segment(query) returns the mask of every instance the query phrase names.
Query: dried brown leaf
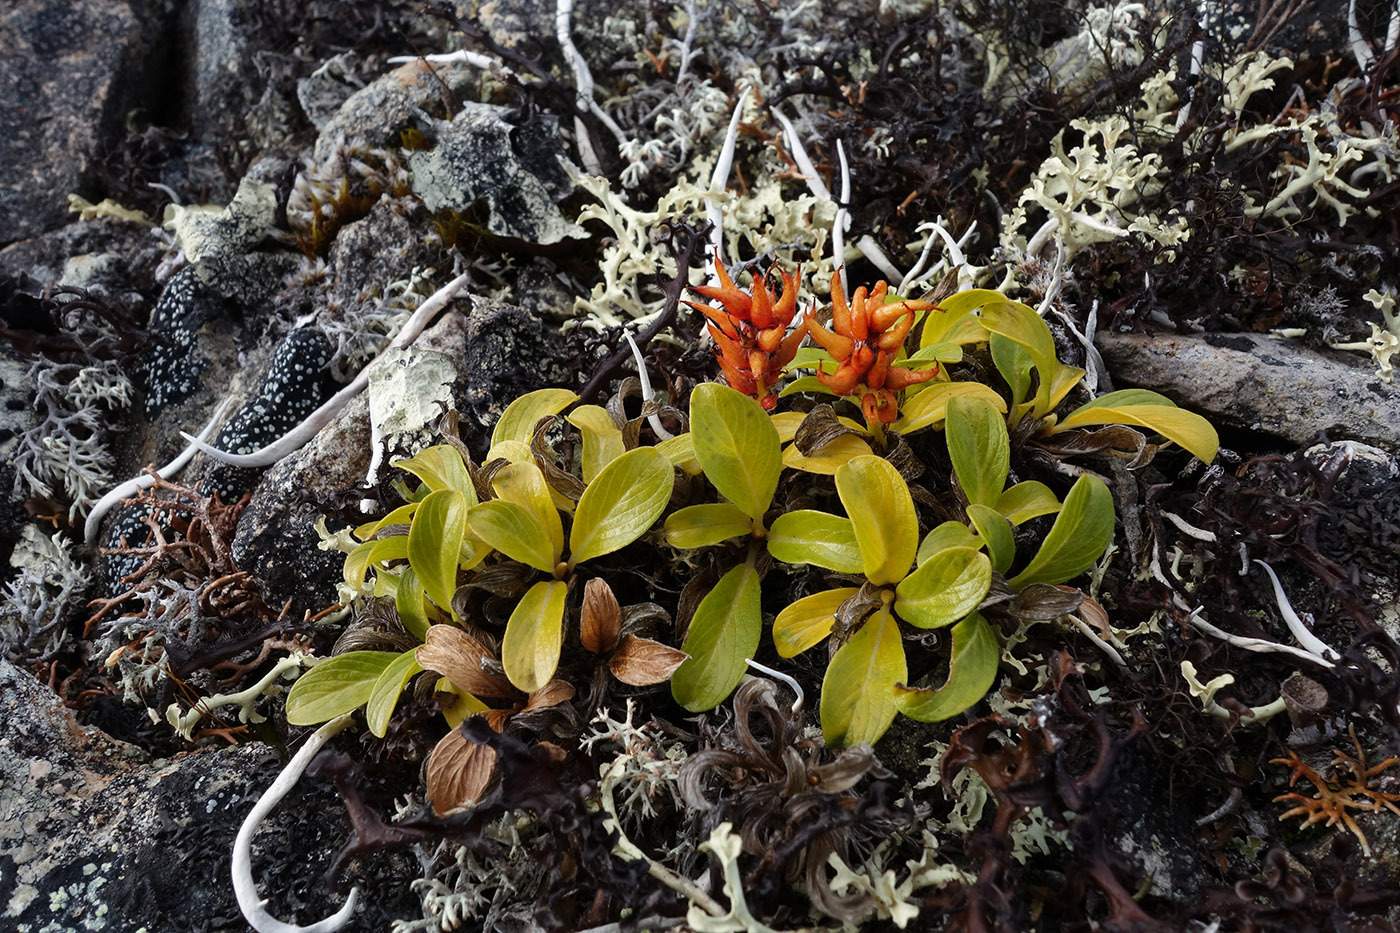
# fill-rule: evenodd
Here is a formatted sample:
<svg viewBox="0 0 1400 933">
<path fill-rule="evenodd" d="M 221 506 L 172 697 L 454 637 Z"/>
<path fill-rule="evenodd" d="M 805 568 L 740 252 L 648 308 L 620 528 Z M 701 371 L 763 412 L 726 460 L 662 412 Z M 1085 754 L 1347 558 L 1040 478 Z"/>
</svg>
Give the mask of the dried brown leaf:
<svg viewBox="0 0 1400 933">
<path fill-rule="evenodd" d="M 468 806 L 479 800 L 489 785 L 496 758 L 496 751 L 488 746 L 474 743 L 467 739 L 459 729 L 452 729 L 435 747 L 427 764 L 426 783 L 428 796 L 437 814 L 444 815 Z"/>
<path fill-rule="evenodd" d="M 430 627 L 427 633 L 425 644 L 417 649 L 416 656 L 419 664 L 446 677 L 460 689 L 479 697 L 508 697 L 517 695 L 517 691 L 504 676 L 492 672 L 485 662 L 494 660 L 486 646 L 463 630 L 452 625 L 438 624 Z"/>
<path fill-rule="evenodd" d="M 621 639 L 609 663 L 609 669 L 618 680 L 632 686 L 645 686 L 664 682 L 690 656 L 686 653 L 653 640 L 628 634 Z"/>
<path fill-rule="evenodd" d="M 581 613 L 581 640 L 586 649 L 595 654 L 602 654 L 610 651 L 617 645 L 621 629 L 621 610 L 615 595 L 607 582 L 595 577 L 587 582 L 584 592 Z"/>
<path fill-rule="evenodd" d="M 560 679 L 554 679 L 529 696 L 525 709 L 529 710 L 558 705 L 570 700 L 576 694 L 573 686 L 567 682 Z"/>
</svg>

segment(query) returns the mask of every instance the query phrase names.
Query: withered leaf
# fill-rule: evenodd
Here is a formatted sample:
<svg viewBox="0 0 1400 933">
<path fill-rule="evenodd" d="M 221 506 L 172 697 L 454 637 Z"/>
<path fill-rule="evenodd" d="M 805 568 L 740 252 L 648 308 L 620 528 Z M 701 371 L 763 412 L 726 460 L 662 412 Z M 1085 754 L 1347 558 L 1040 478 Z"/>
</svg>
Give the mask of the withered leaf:
<svg viewBox="0 0 1400 933">
<path fill-rule="evenodd" d="M 481 798 L 489 784 L 496 758 L 496 751 L 488 745 L 479 745 L 467 739 L 460 729 L 454 729 L 441 739 L 433 750 L 427 766 L 426 777 L 427 794 L 437 814 L 444 815 L 473 804 Z"/>
<path fill-rule="evenodd" d="M 566 681 L 557 678 L 550 681 L 529 696 L 525 709 L 529 710 L 558 705 L 567 701 L 575 695 L 575 688 Z"/>
<path fill-rule="evenodd" d="M 1107 639 L 1112 640 L 1113 635 L 1107 610 L 1096 600 L 1086 594 L 1082 594 L 1082 601 L 1079 607 L 1079 614 L 1087 624 L 1096 629 Z"/>
<path fill-rule="evenodd" d="M 517 691 L 503 675 L 491 672 L 486 662 L 493 657 L 483 644 L 463 630 L 452 625 L 439 624 L 429 627 L 425 643 L 416 650 L 417 662 L 426 669 L 436 671 L 451 680 L 458 688 L 478 697 L 507 697 L 517 695 Z"/>
<path fill-rule="evenodd" d="M 620 641 L 609 662 L 609 669 L 618 680 L 632 686 L 646 686 L 663 682 L 690 656 L 684 652 L 653 640 L 633 635 L 626 635 Z"/>
<path fill-rule="evenodd" d="M 595 654 L 602 654 L 612 650 L 617 644 L 621 629 L 621 608 L 611 588 L 603 579 L 594 577 L 586 583 L 581 610 L 581 640 L 586 649 Z"/>
<path fill-rule="evenodd" d="M 1011 601 L 1009 608 L 1016 615 L 1027 620 L 1046 621 L 1058 618 L 1079 609 L 1085 595 L 1077 588 L 1038 583 L 1027 586 Z"/>
</svg>

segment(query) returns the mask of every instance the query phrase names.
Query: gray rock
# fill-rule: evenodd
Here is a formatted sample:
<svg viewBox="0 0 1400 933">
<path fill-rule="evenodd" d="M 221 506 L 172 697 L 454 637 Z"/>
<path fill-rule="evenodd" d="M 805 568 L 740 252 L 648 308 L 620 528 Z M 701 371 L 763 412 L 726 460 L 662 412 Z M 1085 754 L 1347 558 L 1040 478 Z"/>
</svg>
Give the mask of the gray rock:
<svg viewBox="0 0 1400 933">
<path fill-rule="evenodd" d="M 1184 407 L 1204 415 L 1218 426 L 1262 432 L 1299 445 L 1325 430 L 1335 439 L 1352 439 L 1391 449 L 1400 448 L 1400 386 L 1384 383 L 1358 358 L 1326 355 L 1286 340 L 1275 340 L 1256 334 L 1212 334 L 1199 336 L 1116 334 L 1101 331 L 1095 338 L 1118 383 L 1148 387 L 1162 392 Z"/>
<path fill-rule="evenodd" d="M 586 238 L 583 229 L 565 219 L 555 203 L 573 188 L 556 159 L 563 151 L 554 117 L 537 116 L 518 124 L 509 123 L 510 109 L 470 102 L 450 121 L 433 121 L 436 144 L 431 150 L 413 152 L 408 160 L 413 172 L 413 189 L 430 211 L 465 211 L 481 200 L 489 207 L 488 229 L 496 235 L 546 245 L 570 238 Z"/>
<path fill-rule="evenodd" d="M 575 374 L 568 363 L 565 341 L 560 332 L 518 306 L 489 299 L 475 299 L 467 327 L 467 339 L 464 370 L 472 375 L 465 393 L 466 410 L 484 436 L 488 436 L 507 405 L 524 392 L 551 386 L 568 387 L 574 385 Z"/>
<path fill-rule="evenodd" d="M 150 43 L 160 30 L 152 27 L 146 3 L 111 0 L 13 0 L 0 16 L 0 88 L 0 164 L 8 168 L 0 184 L 0 244 L 21 240 L 63 225 L 69 217 L 65 195 L 85 189 L 96 160 L 121 130 L 121 122 L 142 83 L 141 73 Z"/>
<path fill-rule="evenodd" d="M 338 143 L 348 139 L 362 139 L 372 146 L 397 145 L 399 132 L 416 121 L 421 110 L 442 99 L 444 91 L 457 96 L 472 87 L 479 73 L 468 66 L 453 64 L 429 66 L 426 62 L 416 59 L 379 78 L 350 97 L 335 115 L 326 122 L 315 146 L 313 160 L 319 163 L 331 158 Z"/>
<path fill-rule="evenodd" d="M 268 746 L 252 745 L 198 751 L 169 760 L 154 760 L 137 748 L 79 724 L 54 694 L 8 662 L 0 661 L 0 811 L 6 818 L 0 825 L 0 928 L 33 933 L 156 930 L 246 931 L 229 880 L 229 855 L 234 837 L 252 802 L 270 783 L 280 766 Z M 254 874 L 273 914 L 285 920 L 315 921 L 340 905 L 341 894 L 327 889 L 319 874 L 344 839 L 341 804 L 323 782 L 304 778 L 254 840 Z M 413 877 L 412 868 L 396 859 L 376 865 L 375 891 L 390 893 Z M 363 907 L 354 929 L 386 929 L 394 906 L 380 901 Z"/>
<path fill-rule="evenodd" d="M 321 550 L 315 525 L 331 503 L 341 500 L 367 477 L 372 451 L 368 398 L 361 394 L 305 447 L 282 460 L 264 474 L 239 522 L 233 545 L 234 564 L 252 573 L 263 588 L 267 603 L 278 605 L 291 598 L 296 615 L 305 609 L 316 611 L 336 601 L 335 584 L 340 578 L 345 555 Z M 450 312 L 416 341 L 413 349 L 453 361 L 464 358 L 467 326 L 463 314 Z"/>
</svg>

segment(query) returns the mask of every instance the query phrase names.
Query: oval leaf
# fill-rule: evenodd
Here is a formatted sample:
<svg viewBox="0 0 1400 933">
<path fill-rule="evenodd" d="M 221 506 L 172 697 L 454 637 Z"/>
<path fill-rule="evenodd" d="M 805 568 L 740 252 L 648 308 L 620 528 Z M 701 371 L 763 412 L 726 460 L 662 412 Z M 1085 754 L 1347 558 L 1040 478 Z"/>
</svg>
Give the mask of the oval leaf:
<svg viewBox="0 0 1400 933">
<path fill-rule="evenodd" d="M 967 514 L 977 531 L 979 537 L 978 546 L 985 546 L 993 570 L 1002 574 L 1010 567 L 1014 559 L 1016 549 L 1014 531 L 1007 519 L 994 509 L 987 506 L 974 504 L 968 507 Z"/>
<path fill-rule="evenodd" d="M 842 603 L 859 592 L 859 588 L 848 587 L 833 589 L 804 597 L 784 608 L 775 619 L 772 632 L 772 637 L 778 654 L 785 658 L 791 658 L 818 644 L 830 634 L 835 622 L 835 615 Z"/>
<path fill-rule="evenodd" d="M 872 451 L 868 442 L 856 435 L 844 434 L 823 445 L 820 450 L 810 455 L 803 454 L 796 444 L 791 444 L 784 449 L 782 455 L 783 466 L 814 474 L 833 475 L 838 468 L 858 456 L 870 455 Z"/>
<path fill-rule="evenodd" d="M 746 659 L 752 658 L 758 646 L 761 630 L 760 579 L 751 563 L 744 563 L 729 570 L 701 601 L 691 621 L 682 649 L 690 657 L 671 675 L 672 695 L 685 709 L 695 712 L 711 709 L 728 697 L 746 670 Z"/>
<path fill-rule="evenodd" d="M 916 392 L 909 393 L 901 407 L 901 417 L 890 427 L 899 433 L 906 434 L 926 428 L 945 420 L 947 402 L 956 397 L 976 397 L 984 399 L 1003 413 L 1006 409 L 1006 402 L 993 390 L 984 384 L 975 382 L 933 382 Z"/>
<path fill-rule="evenodd" d="M 400 655 L 395 652 L 355 651 L 333 657 L 322 661 L 301 676 L 293 685 L 287 696 L 286 714 L 288 724 L 302 726 L 316 725 L 357 709 L 367 702 L 380 675 Z"/>
<path fill-rule="evenodd" d="M 977 549 L 981 543 L 975 533 L 965 525 L 956 521 L 947 521 L 937 526 L 928 533 L 920 544 L 916 557 L 916 563 L 920 566 L 939 552 L 951 548 L 968 548 Z"/>
<path fill-rule="evenodd" d="M 708 546 L 742 535 L 753 533 L 753 521 L 732 502 L 704 504 L 686 507 L 668 516 L 663 526 L 666 540 L 672 547 L 688 549 Z"/>
<path fill-rule="evenodd" d="M 548 683 L 557 669 L 560 654 L 567 584 L 559 581 L 542 581 L 534 584 L 525 594 L 509 618 L 502 644 L 502 663 L 510 682 L 523 692 L 532 693 Z"/>
<path fill-rule="evenodd" d="M 925 722 L 945 720 L 971 707 L 987 694 L 995 680 L 1000 656 L 1000 649 L 994 633 L 982 614 L 974 612 L 952 628 L 952 652 L 948 679 L 942 687 L 916 689 L 901 685 L 896 688 L 901 712 L 913 719 Z"/>
<path fill-rule="evenodd" d="M 1055 425 L 1052 433 L 1088 425 L 1125 424 L 1146 428 L 1168 438 L 1207 464 L 1214 460 L 1219 448 L 1218 434 L 1213 426 L 1202 416 L 1171 405 L 1098 405 L 1081 408 Z"/>
<path fill-rule="evenodd" d="M 714 383 L 704 383 L 692 392 L 690 407 L 691 429 L 696 455 L 707 477 L 717 490 L 752 519 L 761 521 L 771 502 L 782 467 L 779 438 L 768 415 L 757 401 L 731 388 Z"/>
<path fill-rule="evenodd" d="M 416 649 L 417 662 L 424 668 L 435 671 L 444 676 L 462 691 L 473 696 L 500 697 L 512 697 L 517 693 L 509 681 L 488 669 L 487 662 L 494 659 L 492 653 L 479 641 L 463 630 L 453 625 L 432 625 L 427 633 L 425 644 Z"/>
<path fill-rule="evenodd" d="M 591 482 L 608 463 L 625 452 L 626 448 L 622 433 L 605 409 L 596 405 L 585 405 L 577 408 L 566 416 L 566 420 L 580 431 L 583 445 L 582 474 L 585 482 Z"/>
<path fill-rule="evenodd" d="M 586 489 L 578 502 L 570 537 L 570 566 L 620 549 L 643 535 L 664 509 L 670 498 L 674 480 L 674 470 L 666 456 L 652 448 L 646 447 L 632 450 L 610 462 Z"/>
<path fill-rule="evenodd" d="M 578 399 L 577 393 L 561 388 L 547 388 L 530 392 L 516 399 L 507 406 L 496 425 L 491 438 L 491 447 L 486 458 L 487 462 L 505 454 L 497 447 L 507 442 L 519 442 L 525 446 L 526 452 L 537 422 L 542 418 L 556 414 Z M 510 456 L 506 459 L 529 459 Z"/>
<path fill-rule="evenodd" d="M 690 432 L 672 437 L 656 444 L 654 448 L 665 455 L 675 468 L 679 468 L 688 475 L 693 476 L 698 475 L 702 470 L 699 461 L 695 458 L 693 438 Z"/>
<path fill-rule="evenodd" d="M 1010 455 L 1010 441 L 1003 415 L 986 400 L 975 397 L 952 398 L 947 405 L 944 433 L 949 454 L 957 479 L 970 503 L 988 506 L 993 505 L 1004 489 L 1009 471 Z"/>
<path fill-rule="evenodd" d="M 481 504 L 470 510 L 468 521 L 471 532 L 491 547 L 511 558 L 547 573 L 553 573 L 558 563 L 558 556 L 554 553 L 548 532 L 535 516 L 517 503 L 504 500 L 493 500 Z"/>
<path fill-rule="evenodd" d="M 496 758 L 496 750 L 489 746 L 472 742 L 459 729 L 455 728 L 440 740 L 433 750 L 427 766 L 425 781 L 428 797 L 436 814 L 443 816 L 476 803 L 485 792 L 489 785 Z"/>
<path fill-rule="evenodd" d="M 1063 583 L 1089 568 L 1102 554 L 1112 540 L 1115 520 L 1113 500 L 1107 486 L 1097 478 L 1081 475 L 1067 496 L 1053 526 L 1028 566 L 1009 582 L 1013 588 L 1020 589 L 1032 583 Z"/>
<path fill-rule="evenodd" d="M 465 462 L 460 452 L 450 444 L 441 444 L 427 448 L 410 458 L 393 461 L 392 465 L 408 472 L 420 479 L 430 491 L 455 490 L 468 497 L 470 504 L 476 504 L 476 493 Z"/>
<path fill-rule="evenodd" d="M 991 562 L 987 556 L 970 548 L 950 548 L 935 554 L 899 584 L 896 590 L 895 610 L 902 619 L 920 628 L 934 628 L 951 624 L 958 621 L 978 607 L 989 591 L 991 582 Z"/>
<path fill-rule="evenodd" d="M 620 681 L 632 686 L 646 686 L 660 683 L 671 677 L 675 670 L 689 657 L 684 652 L 656 641 L 629 634 L 623 637 L 609 660 L 609 670 Z"/>
<path fill-rule="evenodd" d="M 420 504 L 412 523 L 407 541 L 407 555 L 409 563 L 429 598 L 440 607 L 450 612 L 452 596 L 456 589 L 456 577 L 463 543 L 467 534 L 469 507 L 467 497 L 457 490 L 445 489 L 430 493 Z"/>
<path fill-rule="evenodd" d="M 866 456 L 854 459 L 836 471 L 835 480 L 839 496 L 853 525 L 866 577 L 877 586 L 896 583 L 904 578 L 912 567 L 919 543 L 917 518 L 907 485 L 893 465 L 880 457 Z"/>
<path fill-rule="evenodd" d="M 425 592 L 416 574 L 410 565 L 400 576 L 395 591 L 395 608 L 405 629 L 416 638 L 421 639 L 425 638 L 430 625 L 425 604 Z"/>
<path fill-rule="evenodd" d="M 381 739 L 387 735 L 388 724 L 403 690 L 410 678 L 424 670 L 415 659 L 415 650 L 411 649 L 399 655 L 387 666 L 374 683 L 366 705 L 365 715 L 370 732 Z"/>
<path fill-rule="evenodd" d="M 798 510 L 778 516 L 767 536 L 768 553 L 779 561 L 791 564 L 810 564 L 841 573 L 862 573 L 864 566 L 854 527 L 850 519 L 813 510 Z"/>
<path fill-rule="evenodd" d="M 994 507 L 1015 527 L 1033 518 L 1058 512 L 1061 505 L 1054 493 L 1043 483 L 1034 480 L 1020 482 L 1003 492 L 997 499 Z"/>
<path fill-rule="evenodd" d="M 492 477 L 492 488 L 500 499 L 516 503 L 526 509 L 546 532 L 554 565 L 558 563 L 562 557 L 564 543 L 562 523 L 553 496 L 553 492 L 540 468 L 532 462 L 513 462 L 499 469 Z"/>
<path fill-rule="evenodd" d="M 896 685 L 907 680 L 907 664 L 898 625 L 888 611 L 882 609 L 873 614 L 853 637 L 835 653 L 830 662 L 822 686 L 820 713 L 824 739 L 828 745 L 836 747 L 850 746 L 861 743 L 874 744 L 888 729 L 898 709 Z"/>
</svg>

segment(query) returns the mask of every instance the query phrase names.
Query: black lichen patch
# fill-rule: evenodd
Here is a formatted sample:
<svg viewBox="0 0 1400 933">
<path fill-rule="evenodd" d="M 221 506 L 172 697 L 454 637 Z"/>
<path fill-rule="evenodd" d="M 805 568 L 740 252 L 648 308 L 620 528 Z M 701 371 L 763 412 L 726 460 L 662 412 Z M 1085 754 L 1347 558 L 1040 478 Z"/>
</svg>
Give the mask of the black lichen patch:
<svg viewBox="0 0 1400 933">
<path fill-rule="evenodd" d="M 150 422 L 167 408 L 188 398 L 199 389 L 200 377 L 210 364 L 198 348 L 196 333 L 205 322 L 222 312 L 221 303 L 214 290 L 200 279 L 193 265 L 178 272 L 167 285 L 152 313 L 150 327 L 153 341 L 140 366 L 146 389 L 145 417 Z"/>
<path fill-rule="evenodd" d="M 235 454 L 247 454 L 275 441 L 300 423 L 324 401 L 326 394 L 324 368 L 330 360 L 331 348 L 325 337 L 315 330 L 299 329 L 289 333 L 279 346 L 254 395 L 228 421 L 216 437 L 214 447 Z M 260 470 L 221 465 L 213 470 L 200 486 L 205 493 L 216 493 L 226 502 L 233 501 L 250 491 L 260 474 Z"/>
</svg>

